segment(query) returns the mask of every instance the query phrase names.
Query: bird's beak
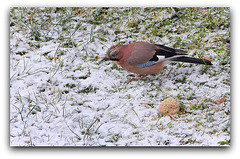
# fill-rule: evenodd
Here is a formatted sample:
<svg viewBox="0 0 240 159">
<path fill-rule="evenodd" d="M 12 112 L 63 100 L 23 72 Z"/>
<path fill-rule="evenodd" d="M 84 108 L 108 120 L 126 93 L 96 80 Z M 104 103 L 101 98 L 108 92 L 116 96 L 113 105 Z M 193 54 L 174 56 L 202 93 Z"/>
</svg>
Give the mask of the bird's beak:
<svg viewBox="0 0 240 159">
<path fill-rule="evenodd" d="M 99 63 L 110 60 L 110 58 L 105 57 L 101 60 L 100 61 Z"/>
</svg>

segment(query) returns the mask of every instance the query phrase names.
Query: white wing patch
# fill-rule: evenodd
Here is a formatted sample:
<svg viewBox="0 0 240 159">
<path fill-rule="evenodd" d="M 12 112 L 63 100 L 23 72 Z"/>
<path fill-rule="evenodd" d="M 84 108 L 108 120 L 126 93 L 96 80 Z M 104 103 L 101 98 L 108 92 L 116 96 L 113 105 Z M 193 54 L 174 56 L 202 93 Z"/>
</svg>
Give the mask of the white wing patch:
<svg viewBox="0 0 240 159">
<path fill-rule="evenodd" d="M 186 55 L 176 55 L 171 57 L 165 58 L 165 56 L 156 56 L 160 59 L 154 63 L 157 63 L 164 61 L 167 61 L 178 57 L 182 57 Z"/>
</svg>

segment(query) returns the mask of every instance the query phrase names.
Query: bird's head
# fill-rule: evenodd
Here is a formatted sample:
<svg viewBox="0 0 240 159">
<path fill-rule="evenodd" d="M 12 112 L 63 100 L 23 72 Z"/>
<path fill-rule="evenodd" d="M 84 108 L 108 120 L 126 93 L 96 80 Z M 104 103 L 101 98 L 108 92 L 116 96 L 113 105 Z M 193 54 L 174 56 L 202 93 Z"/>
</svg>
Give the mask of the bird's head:
<svg viewBox="0 0 240 159">
<path fill-rule="evenodd" d="M 119 53 L 119 49 L 120 45 L 116 45 L 111 47 L 110 47 L 107 52 L 106 56 L 101 60 L 101 62 L 104 61 L 110 61 L 108 60 L 115 61 L 119 61 L 118 55 Z"/>
</svg>

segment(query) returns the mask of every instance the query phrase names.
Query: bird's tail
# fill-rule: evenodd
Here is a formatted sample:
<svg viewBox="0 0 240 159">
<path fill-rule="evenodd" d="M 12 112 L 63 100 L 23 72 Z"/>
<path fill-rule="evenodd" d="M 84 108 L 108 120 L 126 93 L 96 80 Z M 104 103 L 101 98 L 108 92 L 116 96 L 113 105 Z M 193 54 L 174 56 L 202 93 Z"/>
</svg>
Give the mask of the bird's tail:
<svg viewBox="0 0 240 159">
<path fill-rule="evenodd" d="M 180 56 L 182 57 L 177 57 L 170 60 L 173 61 L 183 62 L 192 63 L 201 64 L 208 65 L 212 65 L 211 61 L 209 60 L 197 58 L 188 57 L 184 56 Z"/>
<path fill-rule="evenodd" d="M 184 56 L 187 55 L 187 51 L 184 50 L 171 48 L 163 45 L 157 44 L 154 45 L 158 47 L 158 49 L 156 49 L 156 55 L 165 56 L 165 59 L 163 60 L 159 60 L 162 61 L 168 61 L 166 60 L 175 61 L 183 62 L 194 63 L 199 64 L 212 65 L 211 60 L 208 60 L 208 58 L 205 59 L 195 58 Z"/>
</svg>

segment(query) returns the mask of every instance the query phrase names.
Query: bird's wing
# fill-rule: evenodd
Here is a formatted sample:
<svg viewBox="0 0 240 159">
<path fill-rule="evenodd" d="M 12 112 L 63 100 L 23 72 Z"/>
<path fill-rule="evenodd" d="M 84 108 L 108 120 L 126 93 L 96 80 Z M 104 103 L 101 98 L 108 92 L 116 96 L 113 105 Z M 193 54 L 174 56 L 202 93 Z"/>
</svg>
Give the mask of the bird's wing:
<svg viewBox="0 0 240 159">
<path fill-rule="evenodd" d="M 152 44 L 144 42 L 137 42 L 132 45 L 134 46 L 131 46 L 131 50 L 132 50 L 129 57 L 128 56 L 127 62 L 132 65 L 136 65 L 143 64 L 147 62 L 152 59 L 156 52 L 156 46 L 155 46 Z"/>
<path fill-rule="evenodd" d="M 171 48 L 163 45 L 157 44 L 153 44 L 159 48 L 157 49 L 156 50 L 156 55 L 161 55 L 167 57 L 165 58 L 172 57 L 178 55 L 187 55 L 187 51 L 184 50 Z"/>
</svg>

